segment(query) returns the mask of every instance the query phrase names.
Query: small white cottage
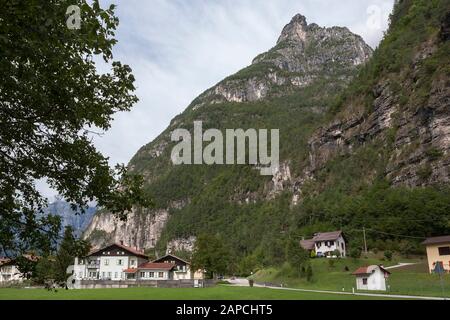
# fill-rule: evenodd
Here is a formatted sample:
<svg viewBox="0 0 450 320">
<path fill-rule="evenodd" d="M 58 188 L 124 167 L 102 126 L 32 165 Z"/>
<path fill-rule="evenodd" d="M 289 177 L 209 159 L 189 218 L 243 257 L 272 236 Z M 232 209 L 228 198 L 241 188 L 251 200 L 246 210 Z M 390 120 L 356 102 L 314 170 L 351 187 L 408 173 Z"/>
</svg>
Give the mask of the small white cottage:
<svg viewBox="0 0 450 320">
<path fill-rule="evenodd" d="M 357 270 L 353 273 L 356 277 L 357 290 L 380 291 L 386 291 L 386 280 L 389 276 L 390 272 L 386 270 L 383 266 L 373 265 L 366 267 L 362 267 Z"/>
</svg>

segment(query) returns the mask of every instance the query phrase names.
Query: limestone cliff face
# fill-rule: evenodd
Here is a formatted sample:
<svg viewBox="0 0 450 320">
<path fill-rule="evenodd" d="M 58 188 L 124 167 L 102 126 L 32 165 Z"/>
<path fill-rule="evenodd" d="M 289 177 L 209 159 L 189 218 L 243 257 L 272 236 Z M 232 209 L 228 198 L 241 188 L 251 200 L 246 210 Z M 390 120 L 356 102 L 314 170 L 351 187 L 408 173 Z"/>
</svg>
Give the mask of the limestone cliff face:
<svg viewBox="0 0 450 320">
<path fill-rule="evenodd" d="M 448 77 L 442 77 L 432 82 L 427 102 L 416 104 L 409 102 L 405 105 L 400 104 L 400 97 L 391 90 L 392 84 L 388 79 L 381 80 L 373 89 L 373 111 L 369 114 L 360 109 L 355 112 L 350 112 L 317 131 L 309 141 L 310 149 L 310 163 L 308 170 L 313 173 L 318 171 L 331 159 L 339 155 L 352 153 L 355 149 L 377 139 L 383 139 L 388 146 L 388 139 L 392 139 L 392 153 L 387 162 L 385 174 L 395 187 L 400 185 L 413 187 L 450 182 L 450 90 Z M 417 75 L 420 71 L 420 62 L 434 54 L 437 43 L 430 42 L 417 53 L 411 68 Z M 413 94 L 415 77 L 403 82 L 403 88 L 409 94 Z"/>
<path fill-rule="evenodd" d="M 168 210 L 159 210 L 146 214 L 139 213 L 134 209 L 128 216 L 127 221 L 119 221 L 114 215 L 107 213 L 97 214 L 93 219 L 91 223 L 85 231 L 84 237 L 89 240 L 92 246 L 97 248 L 113 242 L 119 243 L 122 241 L 126 246 L 142 249 L 142 248 L 149 249 L 154 248 L 164 226 L 168 218 Z"/>
</svg>

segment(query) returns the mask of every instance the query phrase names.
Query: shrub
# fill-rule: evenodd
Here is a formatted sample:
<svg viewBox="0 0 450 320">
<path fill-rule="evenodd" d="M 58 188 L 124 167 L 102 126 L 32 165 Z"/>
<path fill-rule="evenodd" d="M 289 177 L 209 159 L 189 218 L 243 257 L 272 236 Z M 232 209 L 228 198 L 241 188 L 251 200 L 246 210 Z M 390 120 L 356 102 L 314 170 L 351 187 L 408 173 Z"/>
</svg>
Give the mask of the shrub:
<svg viewBox="0 0 450 320">
<path fill-rule="evenodd" d="M 392 261 L 393 255 L 392 251 L 388 251 L 390 250 L 384 252 L 384 257 L 385 257 L 387 261 Z"/>
<path fill-rule="evenodd" d="M 328 260 L 328 264 L 330 269 L 334 268 L 335 264 L 335 260 L 331 258 L 329 259 Z"/>
<path fill-rule="evenodd" d="M 306 278 L 308 282 L 311 282 L 313 277 L 313 271 L 311 265 L 308 265 L 306 272 Z"/>
<path fill-rule="evenodd" d="M 338 258 L 342 257 L 341 256 L 341 252 L 340 251 L 336 249 L 336 250 L 333 251 L 332 256 L 336 256 Z"/>
<path fill-rule="evenodd" d="M 360 258 L 361 254 L 361 249 L 357 248 L 353 248 L 351 249 L 349 254 L 351 258 L 356 259 Z"/>
</svg>

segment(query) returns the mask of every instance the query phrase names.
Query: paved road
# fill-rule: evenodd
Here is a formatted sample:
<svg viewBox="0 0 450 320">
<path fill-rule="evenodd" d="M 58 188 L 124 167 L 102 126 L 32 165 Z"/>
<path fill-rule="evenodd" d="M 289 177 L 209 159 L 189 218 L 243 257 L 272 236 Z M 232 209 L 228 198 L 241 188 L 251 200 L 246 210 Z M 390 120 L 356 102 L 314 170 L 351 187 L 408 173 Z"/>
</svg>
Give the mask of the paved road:
<svg viewBox="0 0 450 320">
<path fill-rule="evenodd" d="M 378 297 L 385 298 L 383 297 L 398 299 L 409 299 L 430 300 L 450 300 L 450 298 L 431 297 L 423 296 L 398 295 L 389 294 L 355 293 L 355 294 L 347 292 L 331 291 L 320 290 L 302 289 L 281 287 L 277 287 L 268 285 L 260 284 L 255 284 L 254 287 L 263 287 L 276 290 L 283 290 L 305 292 L 320 293 L 333 294 L 348 295 L 352 295 L 372 297 Z M 232 285 L 237 286 L 249 286 L 248 280 L 241 278 L 237 278 L 233 280 L 229 279 L 225 279 Z"/>
<path fill-rule="evenodd" d="M 421 264 L 419 263 L 400 263 L 397 265 L 392 266 L 383 268 L 386 269 L 386 270 L 399 268 L 407 266 L 416 265 Z"/>
</svg>

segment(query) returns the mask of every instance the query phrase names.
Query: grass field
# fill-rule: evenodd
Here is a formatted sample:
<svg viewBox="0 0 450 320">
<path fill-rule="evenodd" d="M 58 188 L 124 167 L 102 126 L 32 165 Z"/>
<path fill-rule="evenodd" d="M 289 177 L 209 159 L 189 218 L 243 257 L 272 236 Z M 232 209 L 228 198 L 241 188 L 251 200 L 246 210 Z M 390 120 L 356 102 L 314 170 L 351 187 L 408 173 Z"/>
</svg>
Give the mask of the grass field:
<svg viewBox="0 0 450 320">
<path fill-rule="evenodd" d="M 381 298 L 331 294 L 310 293 L 276 290 L 264 288 L 218 286 L 213 288 L 195 289 L 134 288 L 126 289 L 101 289 L 79 290 L 60 290 L 56 292 L 48 291 L 44 289 L 14 289 L 6 288 L 0 289 L 0 300 L 376 300 Z"/>
<path fill-rule="evenodd" d="M 315 259 L 311 261 L 313 270 L 313 281 L 309 282 L 304 279 L 286 276 L 289 272 L 287 270 L 272 268 L 262 270 L 253 276 L 256 281 L 277 284 L 282 283 L 286 286 L 296 288 L 351 292 L 353 287 L 355 287 L 355 277 L 350 274 L 360 266 L 375 264 L 394 265 L 399 261 L 388 262 L 373 259 L 343 259 L 335 260 L 334 265 L 330 266 L 328 259 Z M 437 275 L 430 275 L 427 271 L 426 261 L 416 260 L 408 260 L 402 259 L 402 262 L 418 262 L 418 265 L 410 266 L 388 270 L 392 273 L 386 284 L 391 287 L 387 293 L 394 294 L 398 294 L 442 297 L 443 295 L 440 279 Z M 450 298 L 450 275 L 444 276 L 444 295 Z"/>
</svg>

